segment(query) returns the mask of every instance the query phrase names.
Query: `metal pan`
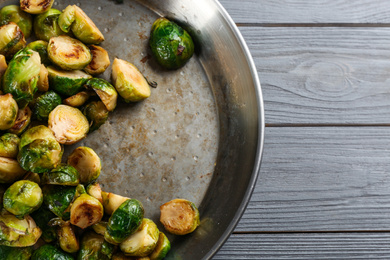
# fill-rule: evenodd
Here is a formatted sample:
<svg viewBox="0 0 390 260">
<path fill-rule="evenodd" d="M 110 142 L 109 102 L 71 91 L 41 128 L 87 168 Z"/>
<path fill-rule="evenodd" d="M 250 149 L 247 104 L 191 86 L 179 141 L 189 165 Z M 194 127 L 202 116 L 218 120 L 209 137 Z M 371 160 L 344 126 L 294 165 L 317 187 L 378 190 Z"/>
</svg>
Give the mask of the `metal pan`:
<svg viewBox="0 0 390 260">
<path fill-rule="evenodd" d="M 103 171 L 99 179 L 104 190 L 139 199 L 145 206 L 145 216 L 159 223 L 159 206 L 175 198 L 185 198 L 198 204 L 201 215 L 201 226 L 193 233 L 182 237 L 169 236 L 173 247 L 167 259 L 209 259 L 214 255 L 231 233 L 239 220 L 250 198 L 260 168 L 264 130 L 263 106 L 260 85 L 255 67 L 245 42 L 230 17 L 216 0 L 181 1 L 167 0 L 124 1 L 122 5 L 106 0 L 78 0 L 72 1 L 56 0 L 53 7 L 62 10 L 69 4 L 77 4 L 88 14 L 105 35 L 106 40 L 101 44 L 109 53 L 111 60 L 117 57 L 133 62 L 147 78 L 158 83 L 150 98 L 137 104 L 120 103 L 115 111 L 111 114 L 108 122 L 81 142 L 66 149 L 64 157 L 77 146 L 89 146 L 97 152 L 103 161 Z M 149 55 L 148 38 L 152 23 L 158 16 L 164 16 L 175 20 L 190 32 L 196 42 L 196 54 L 184 68 L 174 71 L 162 70 Z M 111 67 L 101 77 L 110 79 Z M 2 6 L 19 3 L 14 1 L 2 1 Z"/>
</svg>

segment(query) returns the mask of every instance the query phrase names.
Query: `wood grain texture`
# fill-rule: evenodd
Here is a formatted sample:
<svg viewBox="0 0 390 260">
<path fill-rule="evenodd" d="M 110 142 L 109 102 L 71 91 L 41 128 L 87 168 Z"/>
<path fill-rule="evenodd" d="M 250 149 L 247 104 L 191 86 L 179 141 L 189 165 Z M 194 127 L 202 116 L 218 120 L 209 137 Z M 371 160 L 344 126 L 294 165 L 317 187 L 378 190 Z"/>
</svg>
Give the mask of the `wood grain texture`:
<svg viewBox="0 0 390 260">
<path fill-rule="evenodd" d="M 265 105 L 266 123 L 275 124 L 390 124 L 390 28 L 320 28 L 316 27 L 290 28 L 271 28 L 245 27 L 240 29 L 248 45 L 254 59 L 258 72 L 262 87 Z"/>
<path fill-rule="evenodd" d="M 284 259 L 306 259 L 310 260 L 319 259 L 389 259 L 390 253 L 390 233 L 307 233 L 305 234 L 233 234 L 213 259 L 230 259 L 234 260 L 245 259 L 267 259 L 271 260 Z"/>
<path fill-rule="evenodd" d="M 241 1 L 231 0 L 220 0 L 221 3 L 232 17 L 236 23 L 258 23 L 262 24 L 283 23 L 287 24 L 294 23 L 368 23 L 376 24 L 390 23 L 390 6 L 387 1 L 377 0 L 359 0 L 355 1 L 335 0 L 336 1 L 326 0 L 305 1 L 297 0 L 245 0 Z"/>
<path fill-rule="evenodd" d="M 250 202 L 242 218 L 235 231 L 240 232 L 327 231 L 360 230 L 390 230 L 390 127 L 278 127 L 274 128 L 266 128 L 264 154 L 260 175 Z"/>
</svg>

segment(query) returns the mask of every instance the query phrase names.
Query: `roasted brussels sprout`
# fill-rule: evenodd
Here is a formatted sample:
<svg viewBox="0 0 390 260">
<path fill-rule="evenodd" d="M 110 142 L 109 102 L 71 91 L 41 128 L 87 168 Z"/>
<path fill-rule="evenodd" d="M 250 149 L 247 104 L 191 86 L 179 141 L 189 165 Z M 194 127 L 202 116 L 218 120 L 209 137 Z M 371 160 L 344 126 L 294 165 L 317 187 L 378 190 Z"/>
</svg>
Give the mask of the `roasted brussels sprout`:
<svg viewBox="0 0 390 260">
<path fill-rule="evenodd" d="M 55 218 L 55 219 L 50 220 L 49 225 L 54 226 L 58 226 L 57 231 L 58 241 L 60 246 L 62 250 L 69 253 L 73 253 L 77 252 L 80 248 L 79 242 L 74 229 L 69 221 L 64 221 L 60 218 Z"/>
<path fill-rule="evenodd" d="M 55 227 L 48 225 L 49 221 L 57 217 L 57 216 L 46 207 L 43 205 L 37 210 L 32 213 L 31 216 L 42 231 L 42 235 L 41 238 L 47 243 L 49 243 L 57 239 L 56 229 Z"/>
<path fill-rule="evenodd" d="M 40 40 L 42 40 L 47 42 L 51 39 L 50 38 L 59 36 L 65 34 L 60 28 L 57 22 L 58 18 L 61 13 L 59 10 L 53 8 L 48 11 L 41 14 L 40 14 L 34 18 L 34 24 L 33 26 L 36 37 Z"/>
<path fill-rule="evenodd" d="M 20 140 L 18 136 L 14 134 L 8 133 L 6 133 L 0 137 L 0 157 L 15 158 L 17 158 L 16 157 L 18 153 L 18 146 L 20 142 Z"/>
<path fill-rule="evenodd" d="M 81 248 L 78 254 L 77 260 L 110 260 L 114 251 L 115 247 L 114 245 L 110 244 L 104 240 L 104 237 L 93 232 L 89 231 L 84 234 L 81 243 Z"/>
<path fill-rule="evenodd" d="M 159 64 L 165 68 L 170 69 L 176 69 L 182 67 L 192 56 L 194 52 L 194 44 L 190 35 L 182 28 L 175 23 L 165 18 L 158 18 L 153 24 L 152 26 L 149 43 L 153 54 Z"/>
<path fill-rule="evenodd" d="M 35 250 L 31 258 L 31 260 L 75 260 L 72 256 L 67 253 L 66 253 L 52 245 L 48 244 L 46 244 Z"/>
<path fill-rule="evenodd" d="M 37 83 L 37 87 L 40 92 L 45 92 L 49 90 L 49 86 L 48 71 L 45 65 L 41 64 L 41 67 L 39 75 L 39 79 Z"/>
<path fill-rule="evenodd" d="M 23 180 L 26 180 L 34 182 L 38 184 L 39 186 L 40 184 L 41 183 L 39 174 L 31 172 L 27 172 L 23 177 Z"/>
<path fill-rule="evenodd" d="M 81 111 L 76 108 L 71 107 L 66 105 L 59 105 L 50 113 L 48 123 L 50 128 L 53 132 L 55 136 L 57 141 L 62 144 L 72 144 L 77 142 L 85 138 L 89 130 L 89 125 L 88 121 Z"/>
<path fill-rule="evenodd" d="M 20 219 L 15 216 L 4 209 L 0 214 L 0 245 L 3 245 L 13 247 L 26 247 L 34 245 L 40 237 L 42 232 L 31 217 L 27 215 Z"/>
<path fill-rule="evenodd" d="M 49 11 L 53 4 L 54 0 L 20 0 L 20 6 L 22 10 L 28 13 L 35 14 L 40 14 Z"/>
<path fill-rule="evenodd" d="M 43 195 L 41 189 L 37 183 L 26 180 L 21 180 L 14 183 L 8 188 L 4 194 L 3 201 L 3 205 L 6 210 L 18 217 L 22 217 L 29 214 L 37 209 L 42 205 L 43 199 Z"/>
<path fill-rule="evenodd" d="M 80 183 L 87 184 L 95 180 L 99 177 L 101 170 L 101 161 L 99 157 L 94 150 L 88 147 L 78 147 L 70 154 L 67 160 L 67 163 L 77 169 L 79 173 L 80 177 Z"/>
<path fill-rule="evenodd" d="M 51 61 L 55 64 L 61 68 L 65 70 L 80 70 L 86 67 L 92 60 L 92 56 L 87 46 L 85 46 L 81 41 L 72 38 L 66 35 L 60 35 L 62 36 L 54 37 L 50 38 L 48 46 L 48 55 Z"/>
<path fill-rule="evenodd" d="M 47 50 L 48 42 L 47 42 L 43 40 L 36 40 L 38 41 L 34 41 L 28 44 L 26 47 L 39 53 L 41 59 L 41 63 L 47 66 L 51 64 L 51 62 L 48 56 Z"/>
<path fill-rule="evenodd" d="M 85 84 L 86 87 L 94 90 L 106 107 L 108 111 L 112 111 L 115 109 L 117 102 L 117 96 L 118 96 L 117 92 L 113 86 L 110 83 L 103 79 L 99 78 L 93 78 L 88 80 Z"/>
<path fill-rule="evenodd" d="M 127 102 L 135 102 L 140 101 L 150 96 L 151 92 L 150 88 L 147 81 L 138 69 L 132 64 L 124 60 L 119 59 L 115 57 L 112 68 L 112 76 L 113 84 L 121 97 Z"/>
<path fill-rule="evenodd" d="M 45 184 L 60 185 L 73 186 L 77 186 L 79 183 L 79 174 L 77 170 L 73 167 L 69 165 L 63 164 L 62 164 L 48 172 L 43 173 L 42 179 L 42 183 Z"/>
<path fill-rule="evenodd" d="M 75 195 L 76 187 L 70 186 L 49 185 L 45 185 L 42 189 L 43 193 L 45 194 L 44 199 L 44 203 L 49 209 L 51 211 L 56 215 L 64 220 L 68 220 L 70 217 L 70 208 L 71 204 L 74 199 Z"/>
<path fill-rule="evenodd" d="M 21 178 L 27 172 L 22 168 L 21 168 L 17 160 L 10 158 L 0 157 L 0 183 L 11 183 Z"/>
<path fill-rule="evenodd" d="M 64 9 L 59 17 L 58 22 L 59 25 L 62 30 L 67 33 L 70 31 L 70 28 L 75 19 L 75 9 L 74 5 L 69 5 Z"/>
<path fill-rule="evenodd" d="M 7 130 L 7 132 L 18 135 L 21 135 L 27 128 L 30 125 L 31 121 L 32 114 L 31 109 L 27 106 L 23 109 L 19 109 L 18 112 L 17 117 L 14 124 L 11 128 Z"/>
<path fill-rule="evenodd" d="M 88 185 L 86 190 L 88 194 L 97 199 L 103 204 L 102 193 L 102 192 L 101 188 L 99 184 L 95 182 Z"/>
<path fill-rule="evenodd" d="M 137 231 L 125 239 L 120 245 L 121 251 L 130 256 L 142 256 L 140 257 L 148 256 L 153 251 L 156 246 L 159 236 L 159 231 L 156 225 L 152 220 L 144 218 L 141 225 Z"/>
<path fill-rule="evenodd" d="M 102 101 L 93 101 L 89 103 L 82 109 L 84 115 L 85 115 L 88 120 L 90 124 L 90 127 L 89 132 L 92 132 L 100 128 L 100 126 L 104 124 L 107 120 L 109 115 L 109 112 L 106 107 Z"/>
<path fill-rule="evenodd" d="M 175 199 L 160 206 L 161 215 L 160 216 L 160 220 L 164 227 L 167 231 L 173 234 L 180 235 L 184 235 L 192 232 L 198 227 L 200 223 L 199 216 L 199 212 L 195 204 L 187 200 L 183 199 Z"/>
<path fill-rule="evenodd" d="M 63 100 L 63 103 L 66 105 L 74 107 L 79 107 L 83 105 L 88 100 L 90 96 L 90 92 L 88 91 L 82 91 L 78 93 Z M 85 116 L 85 113 L 84 114 Z M 88 117 L 87 118 L 88 120 Z"/>
<path fill-rule="evenodd" d="M 32 254 L 33 248 L 31 247 L 20 247 L 20 248 L 4 246 L 1 245 L 0 248 L 0 259 L 5 260 L 29 260 Z"/>
<path fill-rule="evenodd" d="M 170 241 L 168 239 L 164 233 L 160 232 L 159 235 L 158 241 L 153 251 L 149 256 L 150 260 L 162 260 L 167 254 L 170 251 L 171 247 Z"/>
<path fill-rule="evenodd" d="M 87 194 L 81 194 L 73 203 L 71 207 L 70 222 L 74 225 L 84 229 L 99 222 L 103 216 L 103 207 L 101 203 L 95 198 Z"/>
<path fill-rule="evenodd" d="M 119 244 L 124 241 L 127 237 L 137 231 L 141 224 L 143 219 L 144 213 L 144 209 L 142 205 L 138 200 L 134 199 L 128 199 L 119 206 L 114 212 L 109 219 L 106 231 L 104 237 L 109 243 L 115 244 Z"/>
<path fill-rule="evenodd" d="M 2 77 L 8 66 L 6 60 L 5 56 L 1 54 L 0 55 L 0 78 Z M 0 96 L 2 93 L 0 88 L 0 90 Z"/>
<path fill-rule="evenodd" d="M 60 96 L 60 95 L 53 91 L 49 91 L 44 93 L 36 99 L 35 106 L 34 104 L 33 114 L 35 118 L 41 121 L 47 121 L 50 113 L 53 110 L 59 105 L 63 102 Z"/>
<path fill-rule="evenodd" d="M 62 71 L 50 66 L 48 67 L 49 79 L 49 84 L 52 89 L 58 93 L 65 96 L 71 96 L 76 94 L 80 92 L 83 88 L 83 86 L 88 79 L 92 78 L 92 76 L 84 72 L 79 70 L 73 71 Z"/>
<path fill-rule="evenodd" d="M 19 147 L 18 160 L 19 163 L 23 169 L 37 173 L 42 173 L 52 169 L 56 167 L 60 163 L 62 156 L 62 149 L 61 145 L 57 142 L 52 132 L 45 126 L 41 125 L 29 129 L 22 135 Z"/>
<path fill-rule="evenodd" d="M 13 98 L 11 94 L 8 94 L 4 95 L 0 95 L 0 130 L 6 130 L 12 127 L 14 124 L 16 120 L 18 112 L 18 106 L 16 102 Z"/>
<path fill-rule="evenodd" d="M 91 61 L 84 69 L 86 72 L 92 75 L 97 75 L 102 73 L 109 67 L 110 63 L 109 55 L 108 54 L 106 50 L 99 46 L 95 45 L 90 45 L 89 48 L 91 52 L 92 56 L 92 60 Z"/>
<path fill-rule="evenodd" d="M 0 29 L 0 54 L 4 55 L 8 61 L 10 59 L 14 56 L 14 54 L 25 47 L 26 41 L 22 31 L 17 24 L 13 22 L 9 22 L 9 23 L 1 26 Z"/>
<path fill-rule="evenodd" d="M 101 192 L 103 203 L 103 204 L 105 211 L 106 214 L 110 215 L 123 203 L 127 200 L 130 199 L 113 193 L 108 193 L 103 191 Z"/>
<path fill-rule="evenodd" d="M 41 67 L 40 57 L 38 53 L 32 50 L 25 48 L 17 53 L 9 63 L 7 69 L 4 74 L 2 78 L 3 89 L 4 93 L 11 93 L 13 97 L 16 101 L 20 109 L 23 109 L 29 102 L 33 100 L 34 95 L 37 90 L 37 84 Z"/>
<path fill-rule="evenodd" d="M 31 15 L 22 11 L 19 6 L 15 5 L 10 5 L 3 7 L 0 11 L 0 25 L 4 25 L 10 23 L 8 22 L 13 22 L 17 24 L 23 33 L 25 38 L 31 37 L 30 36 L 32 31 L 33 19 Z"/>
<path fill-rule="evenodd" d="M 107 228 L 107 225 L 108 223 L 104 221 L 100 221 L 100 222 L 93 225 L 92 224 L 92 229 L 98 234 L 104 236 L 105 232 Z"/>
</svg>

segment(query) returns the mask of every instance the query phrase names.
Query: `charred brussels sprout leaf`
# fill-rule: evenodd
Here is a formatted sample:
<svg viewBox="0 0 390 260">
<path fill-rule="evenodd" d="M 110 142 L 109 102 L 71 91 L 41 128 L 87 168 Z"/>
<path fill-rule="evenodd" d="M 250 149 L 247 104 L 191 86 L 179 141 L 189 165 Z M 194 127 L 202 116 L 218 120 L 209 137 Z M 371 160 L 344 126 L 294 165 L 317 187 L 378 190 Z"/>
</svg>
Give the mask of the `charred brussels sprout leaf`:
<svg viewBox="0 0 390 260">
<path fill-rule="evenodd" d="M 88 120 L 90 124 L 90 128 L 89 132 L 95 131 L 95 130 L 99 129 L 101 125 L 102 125 L 107 121 L 109 114 L 109 112 L 106 107 L 102 101 L 93 101 L 85 106 L 83 109 L 83 113 L 86 117 Z"/>
<path fill-rule="evenodd" d="M 192 56 L 194 52 L 194 44 L 190 35 L 182 28 L 175 23 L 165 18 L 158 18 L 153 24 L 152 26 L 149 43 L 153 54 L 159 64 L 165 68 L 170 69 L 176 69 L 182 67 Z"/>
<path fill-rule="evenodd" d="M 32 254 L 33 250 L 33 248 L 31 247 L 20 247 L 22 248 L 10 247 L 1 245 L 0 248 L 0 259 L 5 260 L 29 260 Z"/>
<path fill-rule="evenodd" d="M 41 40 L 37 40 L 28 44 L 26 47 L 39 53 L 41 59 L 41 63 L 47 66 L 51 64 L 50 60 L 48 56 L 47 49 L 48 43 L 45 41 Z"/>
<path fill-rule="evenodd" d="M 23 168 L 21 168 L 17 160 L 9 158 L 4 157 L 0 157 L 0 183 L 11 183 L 21 178 L 26 172 Z"/>
<path fill-rule="evenodd" d="M 71 25 L 71 29 L 75 37 L 79 39 L 81 41 L 87 44 L 98 44 L 105 40 L 103 35 L 91 19 L 86 15 L 82 9 L 75 5 L 73 5 L 74 11 L 74 20 L 72 24 Z"/>
<path fill-rule="evenodd" d="M 94 150 L 88 147 L 78 147 L 70 154 L 67 160 L 67 163 L 77 169 L 79 173 L 80 177 L 80 183 L 87 184 L 95 180 L 99 177 L 102 167 L 100 158 L 99 157 Z"/>
<path fill-rule="evenodd" d="M 71 71 L 65 71 L 59 70 L 53 67 L 49 66 L 48 68 L 49 84 L 51 89 L 62 95 L 67 96 L 72 96 L 80 92 L 83 88 L 84 83 L 89 79 L 93 77 L 85 72 L 79 70 Z"/>
<path fill-rule="evenodd" d="M 62 99 L 61 99 L 60 95 L 59 95 L 53 91 L 48 91 L 43 94 L 37 98 L 33 111 L 34 111 L 34 117 L 41 121 L 47 121 L 50 113 L 53 110 L 59 105 L 62 103 Z"/>
<path fill-rule="evenodd" d="M 53 8 L 48 11 L 41 14 L 40 14 L 34 18 L 34 24 L 33 26 L 36 37 L 40 40 L 42 40 L 47 42 L 51 39 L 50 38 L 65 34 L 60 28 L 57 22 L 58 18 L 61 13 L 59 10 Z"/>
<path fill-rule="evenodd" d="M 15 53 L 16 53 L 24 47 L 26 43 L 25 37 L 24 37 L 23 33 L 17 24 L 13 22 L 4 25 L 0 27 L 0 54 L 4 55 L 5 56 L 7 60 L 11 59 Z"/>
<path fill-rule="evenodd" d="M 25 48 L 17 53 L 10 62 L 7 69 L 4 74 L 2 78 L 3 90 L 6 93 L 11 93 L 13 97 L 16 101 L 18 105 L 21 109 L 25 107 L 29 102 L 33 100 L 33 96 L 37 90 L 37 84 L 41 67 L 40 57 L 38 53 L 32 50 Z"/>
<path fill-rule="evenodd" d="M 33 253 L 31 260 L 75 260 L 72 256 L 67 253 L 66 253 L 52 245 L 48 244 L 42 246 Z"/>
<path fill-rule="evenodd" d="M 27 106 L 23 109 L 19 109 L 17 117 L 14 124 L 11 128 L 7 130 L 7 132 L 18 135 L 22 134 L 27 128 L 30 125 L 31 121 L 32 114 L 31 109 Z"/>
<path fill-rule="evenodd" d="M 160 232 L 157 244 L 153 251 L 149 256 L 150 260 L 162 260 L 167 254 L 170 251 L 171 247 L 170 241 L 168 239 L 164 233 Z"/>
<path fill-rule="evenodd" d="M 16 158 L 18 151 L 18 146 L 20 142 L 20 140 L 18 136 L 14 134 L 8 133 L 6 133 L 0 137 L 0 157 L 15 158 Z"/>
<path fill-rule="evenodd" d="M 57 239 L 56 231 L 56 228 L 52 226 L 48 225 L 49 221 L 54 218 L 56 218 L 56 215 L 44 206 L 41 206 L 40 208 L 32 213 L 31 216 L 35 221 L 42 231 L 42 238 L 45 242 L 49 243 Z"/>
<path fill-rule="evenodd" d="M 113 86 L 107 81 L 103 79 L 99 78 L 92 78 L 87 81 L 85 85 L 86 87 L 94 90 L 106 107 L 108 111 L 112 111 L 115 109 L 117 102 L 117 92 Z"/>
<path fill-rule="evenodd" d="M 40 207 L 43 201 L 43 195 L 41 189 L 37 183 L 26 180 L 22 180 L 16 182 L 9 187 L 6 191 L 3 198 L 3 203 L 5 209 L 18 217 L 22 217 L 34 211 Z"/>
<path fill-rule="evenodd" d="M 115 247 L 114 245 L 110 244 L 104 240 L 104 237 L 93 232 L 89 231 L 84 234 L 81 243 L 81 248 L 76 259 L 81 260 L 110 260 L 114 251 Z"/>
<path fill-rule="evenodd" d="M 92 59 L 88 66 L 83 69 L 88 73 L 92 75 L 97 75 L 102 73 L 109 67 L 110 63 L 109 56 L 106 50 L 99 46 L 95 45 L 90 45 L 89 48 L 91 52 L 92 56 Z"/>
<path fill-rule="evenodd" d="M 79 184 L 79 174 L 77 170 L 73 167 L 69 165 L 63 164 L 62 164 L 57 167 L 49 172 L 45 172 L 42 177 L 42 183 L 45 184 L 59 185 L 76 186 Z"/>
<path fill-rule="evenodd" d="M 119 244 L 124 241 L 127 237 L 137 231 L 141 224 L 143 219 L 144 214 L 144 210 L 142 204 L 138 200 L 134 199 L 129 199 L 122 203 L 114 212 L 109 219 L 106 231 L 104 237 L 107 242 L 114 244 Z"/>
<path fill-rule="evenodd" d="M 6 130 L 12 127 L 14 124 L 16 120 L 18 112 L 18 106 L 16 102 L 13 98 L 11 94 L 8 94 L 4 95 L 0 95 L 0 130 Z"/>
<path fill-rule="evenodd" d="M 76 187 L 68 186 L 47 185 L 43 187 L 43 193 L 45 194 L 44 199 L 44 203 L 54 214 L 63 219 L 66 220 L 70 218 L 70 206 L 75 196 Z"/>
<path fill-rule="evenodd" d="M 13 22 L 17 24 L 23 33 L 25 37 L 26 38 L 30 37 L 32 31 L 33 19 L 31 15 L 22 11 L 19 6 L 15 5 L 10 5 L 3 7 L 0 11 L 0 25 L 4 25 L 10 23 L 8 22 Z"/>
<path fill-rule="evenodd" d="M 28 13 L 34 14 L 38 14 L 43 13 L 49 11 L 53 4 L 54 0 L 20 0 L 20 6 L 22 10 Z"/>
</svg>

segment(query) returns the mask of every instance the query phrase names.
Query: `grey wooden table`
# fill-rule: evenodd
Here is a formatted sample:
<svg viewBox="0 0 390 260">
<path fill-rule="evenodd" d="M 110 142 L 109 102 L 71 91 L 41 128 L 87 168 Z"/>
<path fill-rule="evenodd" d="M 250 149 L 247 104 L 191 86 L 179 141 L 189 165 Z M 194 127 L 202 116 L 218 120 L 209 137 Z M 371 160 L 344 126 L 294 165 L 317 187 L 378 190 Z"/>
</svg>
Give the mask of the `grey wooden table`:
<svg viewBox="0 0 390 260">
<path fill-rule="evenodd" d="M 221 0 L 222 4 L 236 22 L 250 49 L 256 64 L 262 87 L 265 106 L 266 125 L 264 155 L 259 179 L 248 207 L 236 229 L 214 259 L 390 259 L 390 2 L 381 0 L 316 0 L 312 1 L 290 0 Z"/>
</svg>

